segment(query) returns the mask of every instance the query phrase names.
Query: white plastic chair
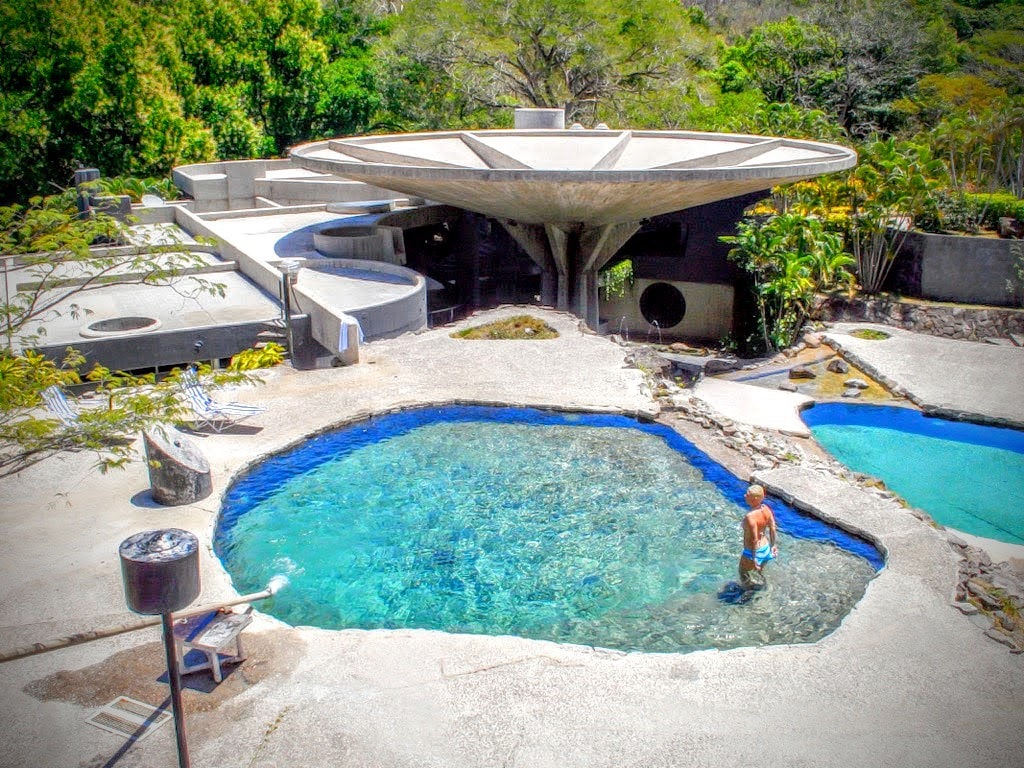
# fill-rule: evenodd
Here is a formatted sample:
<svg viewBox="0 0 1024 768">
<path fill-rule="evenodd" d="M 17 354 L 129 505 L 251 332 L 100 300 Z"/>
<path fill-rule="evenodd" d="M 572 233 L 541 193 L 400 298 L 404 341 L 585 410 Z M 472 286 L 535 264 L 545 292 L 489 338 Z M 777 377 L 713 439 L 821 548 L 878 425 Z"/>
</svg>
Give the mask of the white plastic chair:
<svg viewBox="0 0 1024 768">
<path fill-rule="evenodd" d="M 199 427 L 207 426 L 219 433 L 227 426 L 238 424 L 252 416 L 257 415 L 266 411 L 265 406 L 243 404 L 235 402 L 220 403 L 210 397 L 201 384 L 194 368 L 191 367 L 182 372 L 179 381 L 186 400 L 194 415 L 194 423 Z"/>
</svg>

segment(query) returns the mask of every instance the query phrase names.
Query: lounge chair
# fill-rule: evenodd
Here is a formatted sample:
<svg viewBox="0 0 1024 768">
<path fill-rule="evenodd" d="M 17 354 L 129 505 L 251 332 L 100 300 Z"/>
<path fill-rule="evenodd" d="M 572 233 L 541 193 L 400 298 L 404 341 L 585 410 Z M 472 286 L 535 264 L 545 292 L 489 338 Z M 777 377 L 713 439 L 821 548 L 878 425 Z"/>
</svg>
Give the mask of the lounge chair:
<svg viewBox="0 0 1024 768">
<path fill-rule="evenodd" d="M 238 424 L 252 416 L 265 412 L 267 408 L 257 405 L 251 405 L 234 402 L 221 403 L 212 399 L 201 384 L 194 368 L 191 367 L 182 372 L 179 381 L 188 404 L 193 412 L 195 425 L 199 427 L 208 426 L 218 433 L 228 426 Z"/>
<path fill-rule="evenodd" d="M 78 414 L 71 407 L 60 385 L 52 385 L 41 392 L 42 397 L 46 407 L 53 416 L 60 420 L 64 427 L 75 428 L 80 427 Z"/>
</svg>

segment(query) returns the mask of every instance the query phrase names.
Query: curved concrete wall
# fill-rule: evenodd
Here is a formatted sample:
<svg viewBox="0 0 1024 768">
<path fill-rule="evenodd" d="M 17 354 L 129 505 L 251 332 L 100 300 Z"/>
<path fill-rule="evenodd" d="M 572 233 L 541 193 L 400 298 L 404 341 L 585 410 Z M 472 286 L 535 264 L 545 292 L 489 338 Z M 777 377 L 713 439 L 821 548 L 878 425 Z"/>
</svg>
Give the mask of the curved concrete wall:
<svg viewBox="0 0 1024 768">
<path fill-rule="evenodd" d="M 359 323 L 367 340 L 391 337 L 425 328 L 427 324 L 426 280 L 421 274 L 401 266 L 378 262 L 368 265 L 366 261 L 349 259 L 306 260 L 302 268 L 316 272 L 339 268 L 374 271 L 399 277 L 408 282 L 409 290 L 401 295 L 384 301 L 369 300 L 362 306 L 337 307 L 322 289 L 302 285 L 302 276 L 292 290 L 311 318 L 314 338 L 330 350 L 336 351 L 341 322 L 344 315 L 355 318 Z"/>
<path fill-rule="evenodd" d="M 314 247 L 322 255 L 333 258 L 371 260 L 395 263 L 394 239 L 390 231 L 380 227 L 348 226 L 342 224 L 318 230 L 313 236 Z"/>
</svg>

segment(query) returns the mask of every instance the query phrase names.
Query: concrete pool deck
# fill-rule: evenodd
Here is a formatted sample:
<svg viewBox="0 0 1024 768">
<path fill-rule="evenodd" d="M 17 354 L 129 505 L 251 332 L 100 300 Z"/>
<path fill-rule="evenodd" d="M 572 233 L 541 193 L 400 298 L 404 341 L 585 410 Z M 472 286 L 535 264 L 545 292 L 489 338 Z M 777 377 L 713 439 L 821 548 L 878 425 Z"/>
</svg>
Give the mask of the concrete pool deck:
<svg viewBox="0 0 1024 768">
<path fill-rule="evenodd" d="M 198 766 L 668 766 L 1010 766 L 1024 750 L 1024 658 L 995 643 L 951 604 L 958 567 L 944 536 L 892 501 L 808 468 L 793 466 L 756 473 L 773 490 L 877 540 L 888 551 L 888 563 L 838 630 L 818 643 L 677 654 L 630 654 L 509 637 L 460 636 L 419 630 L 335 632 L 285 626 L 262 614 L 244 635 L 249 658 L 214 688 L 205 672 L 186 678 L 185 702 L 192 763 Z M 132 620 L 125 606 L 117 555 L 119 542 L 141 530 L 174 526 L 194 531 L 206 547 L 202 553 L 203 603 L 234 597 L 230 581 L 208 549 L 221 493 L 245 466 L 308 435 L 374 411 L 452 400 L 619 411 L 651 416 L 657 409 L 639 371 L 624 365 L 625 350 L 608 340 L 581 332 L 573 316 L 530 308 L 562 333 L 555 341 L 470 341 L 451 339 L 447 327 L 368 344 L 357 367 L 299 372 L 285 366 L 267 373 L 264 387 L 231 391 L 230 398 L 270 406 L 266 414 L 229 432 L 192 436 L 212 464 L 215 495 L 193 505 L 169 508 L 152 503 L 143 462 L 101 477 L 86 456 L 55 457 L 0 483 L 0 575 L 0 650 Z M 0 664 L 0 766 L 176 766 L 173 729 L 167 724 L 135 745 L 86 723 L 85 718 L 120 694 L 159 706 L 167 695 L 158 629 L 151 629 Z M 463 324 L 474 324 L 522 310 L 507 308 L 478 315 Z"/>
</svg>

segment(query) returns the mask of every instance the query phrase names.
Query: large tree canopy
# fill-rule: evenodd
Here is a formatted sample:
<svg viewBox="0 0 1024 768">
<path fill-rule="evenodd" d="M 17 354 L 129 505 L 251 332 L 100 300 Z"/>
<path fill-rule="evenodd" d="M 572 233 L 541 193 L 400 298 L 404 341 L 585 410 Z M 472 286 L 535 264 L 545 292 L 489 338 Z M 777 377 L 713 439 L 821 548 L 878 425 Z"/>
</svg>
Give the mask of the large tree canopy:
<svg viewBox="0 0 1024 768">
<path fill-rule="evenodd" d="M 683 94 L 694 71 L 710 65 L 714 44 L 706 29 L 693 23 L 693 16 L 675 0 L 416 0 L 400 16 L 394 42 L 397 53 L 431 70 L 441 72 L 469 103 L 485 107 L 512 106 L 565 107 L 568 121 L 593 122 L 604 118 L 622 120 L 632 103 L 664 91 Z"/>
<path fill-rule="evenodd" d="M 693 0 L 202 0 L 10 0 L 0 5 L 0 205 L 69 185 L 75 164 L 94 165 L 107 175 L 161 176 L 177 163 L 283 155 L 292 144 L 326 136 L 434 128 L 476 128 L 510 124 L 512 106 L 566 107 L 569 121 L 630 127 L 744 130 L 869 140 L 876 134 L 929 142 L 936 125 L 993 124 L 970 139 L 994 159 L 971 184 L 1019 188 L 1016 103 L 1024 94 L 1024 0 Z"/>
</svg>

